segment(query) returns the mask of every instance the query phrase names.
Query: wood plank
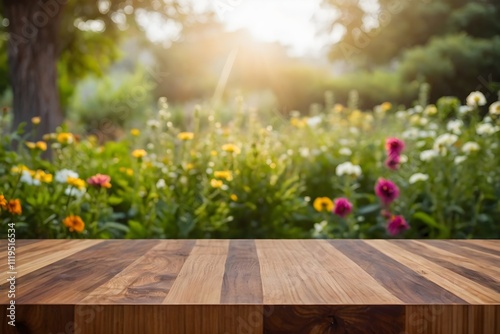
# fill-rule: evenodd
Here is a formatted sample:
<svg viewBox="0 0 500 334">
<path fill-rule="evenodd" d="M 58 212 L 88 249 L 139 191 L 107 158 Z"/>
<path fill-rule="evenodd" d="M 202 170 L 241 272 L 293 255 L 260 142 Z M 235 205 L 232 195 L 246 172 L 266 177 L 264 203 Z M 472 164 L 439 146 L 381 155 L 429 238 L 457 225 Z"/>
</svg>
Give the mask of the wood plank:
<svg viewBox="0 0 500 334">
<path fill-rule="evenodd" d="M 359 240 L 336 240 L 330 241 L 331 245 L 343 253 L 355 262 L 378 281 L 383 286 L 397 297 L 404 302 L 409 304 L 434 303 L 465 303 L 467 302 L 433 282 L 420 275 L 363 241 Z"/>
<path fill-rule="evenodd" d="M 465 247 L 462 247 L 453 242 L 442 240 L 426 240 L 425 243 L 434 247 L 436 247 L 454 254 L 468 258 L 479 260 L 483 263 L 497 268 L 500 267 L 500 257 L 489 253 Z"/>
<path fill-rule="evenodd" d="M 144 333 L 173 333 L 208 334 L 231 334 L 235 333 L 250 334 L 262 334 L 263 325 L 262 306 L 256 305 L 112 305 L 107 305 L 96 308 L 89 305 L 78 305 L 76 309 L 76 322 L 81 333 L 131 334 Z M 92 315 L 86 318 L 78 315 Z"/>
<path fill-rule="evenodd" d="M 78 253 L 37 270 L 18 279 L 18 303 L 31 304 L 75 304 L 80 302 L 87 294 L 113 277 L 135 260 L 139 256 L 151 249 L 159 241 L 149 240 L 138 240 L 131 243 L 118 240 L 107 240 L 107 241 L 88 248 Z"/>
<path fill-rule="evenodd" d="M 83 304 L 91 304 L 96 303 L 101 304 L 157 304 L 162 302 L 166 297 L 186 260 L 195 244 L 195 240 L 167 240 L 158 244 L 141 256 L 122 271 L 108 281 L 89 293 L 82 301 Z"/>
<path fill-rule="evenodd" d="M 0 308 L 0 333 L 6 334 L 55 333 L 74 333 L 74 305 L 20 305 L 16 304 L 15 317 L 15 327 L 8 325 L 7 310 L 3 305 Z"/>
<path fill-rule="evenodd" d="M 415 253 L 446 268 L 472 280 L 493 290 L 499 291 L 499 282 L 496 277 L 500 276 L 496 273 L 499 269 L 484 264 L 477 260 L 468 258 L 451 253 L 421 242 L 413 241 L 401 242 L 401 240 L 394 240 L 393 242 L 400 246 L 410 250 Z"/>
<path fill-rule="evenodd" d="M 470 305 L 410 305 L 406 307 L 406 334 L 419 334 L 423 333 L 430 334 L 474 334 L 478 333 L 485 334 L 496 334 L 500 332 L 500 327 L 499 306 Z"/>
<path fill-rule="evenodd" d="M 453 243 L 456 244 L 469 248 L 477 250 L 486 253 L 492 254 L 496 256 L 500 256 L 500 248 L 498 249 L 487 247 L 487 244 L 482 241 L 480 242 L 476 242 L 479 240 L 453 240 Z"/>
<path fill-rule="evenodd" d="M 312 334 L 336 333 L 391 334 L 399 334 L 403 332 L 405 328 L 405 306 L 327 306 L 323 305 L 309 306 L 297 306 L 288 305 L 284 306 L 265 306 L 264 329 L 264 333 L 281 334 L 301 334 L 305 333 Z"/>
<path fill-rule="evenodd" d="M 261 304 L 263 301 L 263 296 L 259 262 L 254 240 L 230 240 L 228 254 L 225 266 L 222 289 L 221 304 L 241 303 L 254 304 Z"/>
<path fill-rule="evenodd" d="M 483 286 L 470 279 L 460 275 L 410 251 L 398 246 L 390 241 L 382 240 L 368 240 L 364 241 L 381 252 L 409 268 L 418 274 L 437 284 L 448 291 L 449 291 L 470 303 L 486 304 L 487 303 L 497 303 L 500 299 L 500 293 L 496 291 Z"/>
<path fill-rule="evenodd" d="M 229 242 L 228 240 L 198 240 L 195 245 L 190 255 L 186 260 L 173 285 L 163 302 L 165 304 L 218 304 L 221 299 L 222 282 L 224 274 Z"/>
</svg>

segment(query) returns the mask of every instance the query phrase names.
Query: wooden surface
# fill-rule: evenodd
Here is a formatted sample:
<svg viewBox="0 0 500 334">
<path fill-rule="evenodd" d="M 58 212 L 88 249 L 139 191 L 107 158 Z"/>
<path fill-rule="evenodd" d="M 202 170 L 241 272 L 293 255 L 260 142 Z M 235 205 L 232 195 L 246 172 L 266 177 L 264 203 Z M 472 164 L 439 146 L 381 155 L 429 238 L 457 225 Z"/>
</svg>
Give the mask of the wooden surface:
<svg viewBox="0 0 500 334">
<path fill-rule="evenodd" d="M 5 283 L 0 286 L 1 333 L 303 333 L 500 333 L 500 242 L 496 240 L 431 240 L 427 241 L 407 240 L 40 240 L 18 240 L 16 246 L 17 283 L 16 288 L 16 328 L 7 325 L 6 306 L 8 302 Z M 6 282 L 7 263 L 6 240 L 0 242 L 0 282 Z"/>
</svg>

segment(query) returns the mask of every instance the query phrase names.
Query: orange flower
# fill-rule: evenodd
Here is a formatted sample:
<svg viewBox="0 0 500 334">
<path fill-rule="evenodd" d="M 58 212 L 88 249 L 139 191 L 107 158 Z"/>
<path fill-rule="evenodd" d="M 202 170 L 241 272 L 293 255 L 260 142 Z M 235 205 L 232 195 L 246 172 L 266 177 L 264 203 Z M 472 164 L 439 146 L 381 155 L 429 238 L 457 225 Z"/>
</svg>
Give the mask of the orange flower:
<svg viewBox="0 0 500 334">
<path fill-rule="evenodd" d="M 21 203 L 19 199 L 15 199 L 13 200 L 9 200 L 8 204 L 7 205 L 7 209 L 11 214 L 18 215 L 22 214 L 22 210 Z"/>
<path fill-rule="evenodd" d="M 6 209 L 7 205 L 7 202 L 4 196 L 5 195 L 0 195 L 0 208 L 5 209 Z"/>
<path fill-rule="evenodd" d="M 79 233 L 83 232 L 84 228 L 85 228 L 85 224 L 82 219 L 78 216 L 74 215 L 70 215 L 63 220 L 63 224 L 72 232 L 75 231 Z"/>
</svg>

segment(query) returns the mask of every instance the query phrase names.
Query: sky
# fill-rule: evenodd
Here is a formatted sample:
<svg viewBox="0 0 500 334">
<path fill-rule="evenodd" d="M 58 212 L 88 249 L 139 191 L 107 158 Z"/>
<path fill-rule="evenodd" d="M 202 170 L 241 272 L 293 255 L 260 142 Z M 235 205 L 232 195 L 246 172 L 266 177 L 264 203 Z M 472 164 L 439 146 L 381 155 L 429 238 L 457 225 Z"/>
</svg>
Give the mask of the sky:
<svg viewBox="0 0 500 334">
<path fill-rule="evenodd" d="M 326 42 L 324 38 L 320 38 L 317 34 L 318 26 L 315 22 L 315 16 L 318 12 L 321 0 L 214 0 L 215 11 L 221 22 L 225 23 L 228 30 L 235 30 L 241 28 L 247 29 L 256 39 L 267 42 L 272 42 L 277 41 L 285 45 L 289 46 L 289 51 L 291 55 L 300 56 L 311 54 L 318 54 Z"/>
</svg>

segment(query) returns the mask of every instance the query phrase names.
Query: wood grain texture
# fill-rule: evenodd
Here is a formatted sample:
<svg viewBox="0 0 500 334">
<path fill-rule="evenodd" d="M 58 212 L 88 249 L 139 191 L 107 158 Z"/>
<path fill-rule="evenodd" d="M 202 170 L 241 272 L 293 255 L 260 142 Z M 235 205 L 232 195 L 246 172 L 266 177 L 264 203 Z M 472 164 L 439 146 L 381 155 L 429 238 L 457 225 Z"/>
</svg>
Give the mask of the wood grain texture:
<svg viewBox="0 0 500 334">
<path fill-rule="evenodd" d="M 405 306 L 328 306 L 322 305 L 312 306 L 288 306 L 265 306 L 264 333 L 281 334 L 300 334 L 304 333 L 313 334 L 340 333 L 338 334 L 377 334 L 381 333 L 388 334 L 400 334 L 405 328 Z"/>
<path fill-rule="evenodd" d="M 16 264 L 21 274 L 17 276 L 16 299 L 18 327 L 14 329 L 7 327 L 6 309 L 8 284 L 0 282 L 1 333 L 215 333 L 219 334 L 252 333 L 500 333 L 500 248 L 498 240 L 306 240 L 50 240 L 28 241 L 18 240 Z M 7 268 L 6 241 L 1 241 L 4 250 L 0 255 L 3 270 Z"/>
</svg>

